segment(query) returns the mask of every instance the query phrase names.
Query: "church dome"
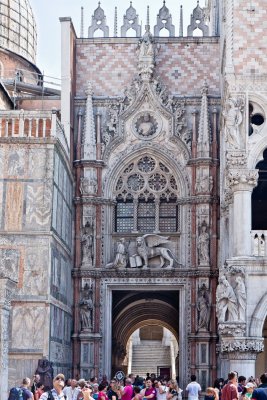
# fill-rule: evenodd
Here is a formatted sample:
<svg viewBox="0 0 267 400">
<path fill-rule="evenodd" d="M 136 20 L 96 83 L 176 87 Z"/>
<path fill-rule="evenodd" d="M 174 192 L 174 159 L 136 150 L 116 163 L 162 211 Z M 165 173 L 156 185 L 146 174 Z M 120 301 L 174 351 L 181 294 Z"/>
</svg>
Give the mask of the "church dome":
<svg viewBox="0 0 267 400">
<path fill-rule="evenodd" d="M 28 0 L 0 0 L 0 46 L 22 56 L 31 62 L 35 64 L 36 55 L 37 39 L 36 25 L 32 9 Z"/>
</svg>

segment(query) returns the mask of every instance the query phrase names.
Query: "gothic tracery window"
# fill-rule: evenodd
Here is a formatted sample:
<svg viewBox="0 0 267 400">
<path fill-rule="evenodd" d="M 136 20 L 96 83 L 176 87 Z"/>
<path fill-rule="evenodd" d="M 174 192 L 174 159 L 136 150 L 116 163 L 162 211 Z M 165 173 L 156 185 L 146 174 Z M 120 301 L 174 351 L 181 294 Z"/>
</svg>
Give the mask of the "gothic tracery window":
<svg viewBox="0 0 267 400">
<path fill-rule="evenodd" d="M 115 231 L 122 233 L 139 232 L 143 233 L 154 232 L 175 232 L 179 231 L 179 207 L 177 203 L 178 187 L 175 177 L 167 166 L 153 157 L 149 156 L 144 156 L 130 163 L 119 177 L 116 183 L 115 190 L 116 201 L 115 216 Z"/>
</svg>

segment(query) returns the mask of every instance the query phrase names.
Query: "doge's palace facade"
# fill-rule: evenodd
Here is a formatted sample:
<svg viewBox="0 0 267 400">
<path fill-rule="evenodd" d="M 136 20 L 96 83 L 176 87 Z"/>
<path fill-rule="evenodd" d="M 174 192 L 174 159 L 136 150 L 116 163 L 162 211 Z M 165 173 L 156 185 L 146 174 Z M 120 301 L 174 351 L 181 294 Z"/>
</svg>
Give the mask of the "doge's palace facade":
<svg viewBox="0 0 267 400">
<path fill-rule="evenodd" d="M 4 254 L 0 265 L 1 309 L 0 360 L 6 368 L 0 375 L 3 383 L 8 377 L 10 384 L 19 377 L 15 365 L 21 365 L 20 375 L 32 375 L 40 358 L 52 362 L 55 373 L 62 371 L 67 375 L 86 377 L 105 374 L 109 377 L 123 367 L 126 371 L 129 358 L 127 342 L 134 331 L 145 326 L 163 326 L 173 334 L 178 345 L 174 368 L 183 388 L 192 372 L 204 388 L 233 369 L 246 376 L 259 375 L 266 367 L 266 334 L 267 294 L 264 282 L 266 278 L 266 205 L 265 168 L 267 154 L 265 66 L 267 51 L 263 33 L 267 8 L 263 1 L 254 7 L 249 1 L 209 0 L 205 8 L 195 7 L 185 36 L 183 31 L 181 10 L 179 32 L 164 1 L 155 22 L 148 9 L 146 27 L 142 30 L 135 8 L 130 4 L 119 30 L 116 13 L 113 36 L 100 3 L 95 10 L 87 33 L 77 37 L 70 18 L 60 17 L 62 46 L 62 94 L 49 90 L 45 98 L 45 110 L 35 111 L 40 104 L 36 95 L 29 102 L 25 95 L 18 98 L 13 112 L 11 90 L 2 91 L 1 132 L 1 199 L 2 203 L 1 250 Z M 28 83 L 31 87 L 39 85 L 40 72 L 32 62 L 30 53 L 26 68 L 36 75 L 37 82 L 26 82 L 27 73 L 18 84 Z M 33 325 L 36 318 L 43 319 L 43 336 L 38 336 Z M 1 62 L 3 72 L 11 50 L 4 46 Z M 32 334 L 18 337 L 17 333 L 24 325 Z M 17 49 L 16 62 L 27 62 Z M 162 29 L 167 30 L 168 37 L 159 36 Z M 126 37 L 129 29 L 134 30 L 134 37 Z M 96 37 L 100 28 L 103 37 Z"/>
</svg>

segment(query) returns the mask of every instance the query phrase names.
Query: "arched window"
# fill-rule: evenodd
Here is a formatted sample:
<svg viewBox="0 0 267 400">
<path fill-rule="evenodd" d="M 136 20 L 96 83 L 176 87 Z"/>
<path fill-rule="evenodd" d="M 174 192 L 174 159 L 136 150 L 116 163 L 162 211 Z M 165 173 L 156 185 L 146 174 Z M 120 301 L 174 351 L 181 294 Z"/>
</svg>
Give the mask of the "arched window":
<svg viewBox="0 0 267 400">
<path fill-rule="evenodd" d="M 147 233 L 152 232 L 175 232 L 179 231 L 179 207 L 177 203 L 177 198 L 178 188 L 176 180 L 170 169 L 161 162 L 150 156 L 143 156 L 130 163 L 124 170 L 117 181 L 115 192 L 116 197 L 115 220 L 115 231 L 120 233 L 135 232 Z"/>
<path fill-rule="evenodd" d="M 258 163 L 256 167 L 259 171 L 258 185 L 254 189 L 252 195 L 252 230 L 267 230 L 267 148 L 263 153 L 263 160 Z"/>
</svg>

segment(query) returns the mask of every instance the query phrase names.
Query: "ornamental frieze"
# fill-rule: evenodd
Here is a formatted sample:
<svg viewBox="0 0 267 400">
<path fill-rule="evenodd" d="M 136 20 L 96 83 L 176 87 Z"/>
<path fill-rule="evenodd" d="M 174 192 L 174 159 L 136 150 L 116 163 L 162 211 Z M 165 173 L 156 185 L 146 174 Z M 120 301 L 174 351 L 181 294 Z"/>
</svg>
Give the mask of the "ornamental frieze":
<svg viewBox="0 0 267 400">
<path fill-rule="evenodd" d="M 263 339 L 261 340 L 241 339 L 243 340 L 224 341 L 217 345 L 217 351 L 223 353 L 228 353 L 237 351 L 240 352 L 260 352 L 264 351 L 264 346 Z"/>
<path fill-rule="evenodd" d="M 258 170 L 238 169 L 230 169 L 228 175 L 228 183 L 230 188 L 231 186 L 234 190 L 237 185 L 242 185 L 251 186 L 252 188 L 257 185 L 258 175 Z"/>
</svg>

